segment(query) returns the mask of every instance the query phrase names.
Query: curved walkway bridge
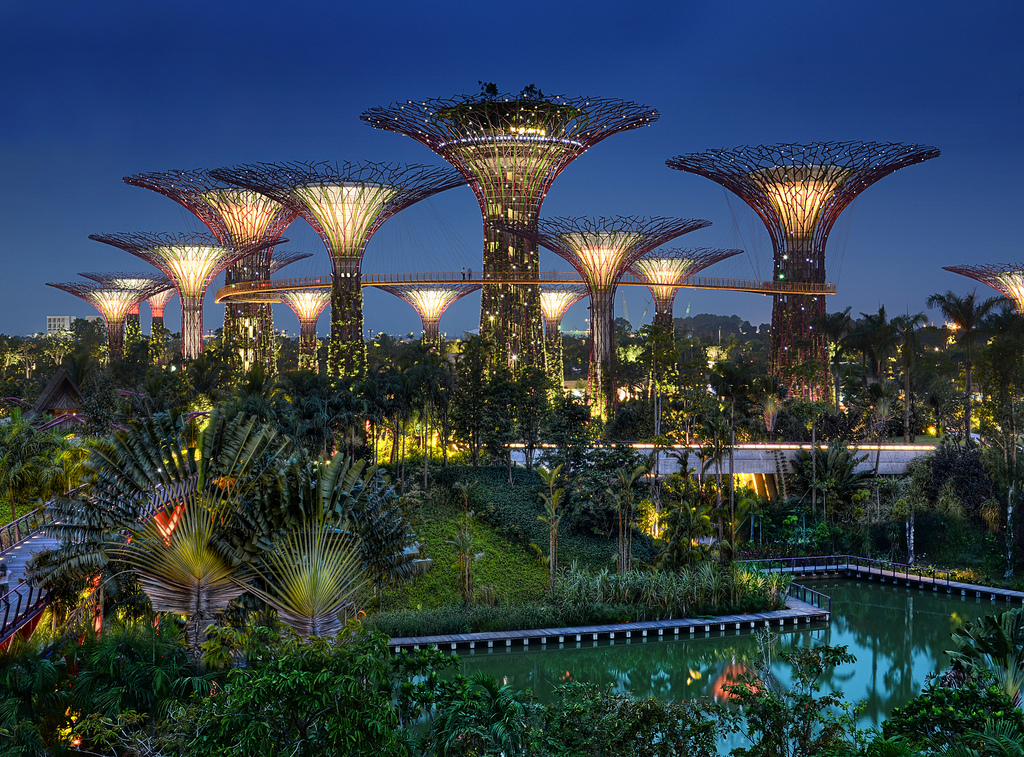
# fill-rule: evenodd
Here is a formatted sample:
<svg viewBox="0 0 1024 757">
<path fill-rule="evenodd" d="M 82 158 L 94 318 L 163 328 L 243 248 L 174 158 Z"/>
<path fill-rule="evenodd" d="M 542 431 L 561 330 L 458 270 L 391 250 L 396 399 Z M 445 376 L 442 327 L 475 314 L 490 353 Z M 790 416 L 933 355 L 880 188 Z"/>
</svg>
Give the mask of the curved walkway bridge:
<svg viewBox="0 0 1024 757">
<path fill-rule="evenodd" d="M 43 530 L 52 522 L 45 511 L 30 513 L 0 528 L 0 560 L 7 569 L 6 576 L 0 579 L 0 650 L 19 632 L 26 638 L 32 634 L 47 604 L 46 592 L 26 581 L 26 563 L 37 552 L 57 548 L 59 540 L 50 536 Z"/>
<path fill-rule="evenodd" d="M 467 275 L 460 272 L 415 272 L 411 273 L 361 273 L 361 286 L 370 287 L 415 284 L 460 284 L 464 283 L 487 284 L 567 284 L 584 285 L 584 280 L 575 272 L 559 272 L 523 273 L 513 272 Z M 681 283 L 674 281 L 664 282 L 652 281 L 627 272 L 618 284 L 628 286 L 670 286 L 684 288 L 747 292 L 765 295 L 831 295 L 836 293 L 835 284 L 753 280 L 713 277 L 692 277 Z M 332 276 L 326 275 L 261 281 L 238 282 L 221 288 L 216 295 L 216 302 L 278 302 L 282 291 L 309 289 L 329 289 L 332 285 Z"/>
</svg>

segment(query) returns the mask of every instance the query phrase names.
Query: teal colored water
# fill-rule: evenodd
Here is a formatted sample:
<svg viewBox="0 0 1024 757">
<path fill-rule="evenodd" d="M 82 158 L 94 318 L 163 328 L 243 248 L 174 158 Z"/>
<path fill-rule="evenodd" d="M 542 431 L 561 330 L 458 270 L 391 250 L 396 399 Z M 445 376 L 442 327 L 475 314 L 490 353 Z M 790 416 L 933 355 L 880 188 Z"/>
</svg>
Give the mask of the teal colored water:
<svg viewBox="0 0 1024 757">
<path fill-rule="evenodd" d="M 822 681 L 824 691 L 841 691 L 850 702 L 865 702 L 860 727 L 877 726 L 891 711 L 919 694 L 929 674 L 946 668 L 951 631 L 962 621 L 1006 610 L 1006 603 L 840 579 L 806 583 L 832 597 L 832 622 L 782 632 L 779 649 L 815 643 L 847 645 L 858 662 L 838 668 Z M 518 689 L 532 689 L 543 702 L 551 699 L 553 687 L 567 681 L 592 682 L 640 697 L 652 696 L 675 701 L 701 697 L 723 697 L 725 683 L 735 682 L 747 666 L 761 658 L 756 638 L 748 631 L 689 636 L 641 639 L 554 644 L 542 649 L 534 643 L 527 652 L 519 648 L 460 652 L 462 672 L 467 675 L 481 669 Z M 791 668 L 778 658 L 776 649 L 771 670 L 785 687 L 790 680 Z"/>
</svg>

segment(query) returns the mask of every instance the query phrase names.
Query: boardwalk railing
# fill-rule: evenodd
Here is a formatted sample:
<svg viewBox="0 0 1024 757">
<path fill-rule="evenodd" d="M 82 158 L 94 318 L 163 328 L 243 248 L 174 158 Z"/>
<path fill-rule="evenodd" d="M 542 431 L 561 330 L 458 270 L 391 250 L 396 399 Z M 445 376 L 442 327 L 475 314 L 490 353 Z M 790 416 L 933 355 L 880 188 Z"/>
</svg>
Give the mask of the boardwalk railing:
<svg viewBox="0 0 1024 757">
<path fill-rule="evenodd" d="M 27 583 L 22 583 L 0 596 L 0 646 L 4 643 L 14 634 L 24 626 L 30 622 L 42 611 L 46 604 L 46 591 Z"/>
<path fill-rule="evenodd" d="M 897 580 L 925 582 L 932 584 L 945 585 L 948 592 L 952 578 L 950 571 L 862 557 L 854 555 L 828 555 L 826 556 L 815 556 L 761 559 L 737 561 L 741 565 L 747 566 L 762 571 L 772 571 L 790 573 L 813 573 L 846 572 L 869 573 Z"/>
<path fill-rule="evenodd" d="M 476 275 L 459 272 L 430 272 L 361 273 L 361 286 L 381 286 L 385 285 L 445 283 L 512 284 L 584 284 L 583 279 L 576 272 L 520 272 L 516 271 L 494 272 L 482 272 Z M 792 294 L 825 295 L 835 294 L 836 285 L 827 283 L 768 280 L 755 280 L 715 277 L 691 277 L 685 280 L 656 281 L 630 273 L 624 273 L 618 283 L 627 286 L 672 286 L 688 288 L 740 291 L 767 294 Z M 226 301 L 277 301 L 272 293 L 292 289 L 326 288 L 332 286 L 332 276 L 320 276 L 236 282 L 219 289 L 214 300 L 218 303 Z"/>
<path fill-rule="evenodd" d="M 831 617 L 831 597 L 827 595 L 800 584 L 793 583 L 790 587 L 788 595 L 827 612 Z"/>
<path fill-rule="evenodd" d="M 0 527 L 0 553 L 8 551 L 20 541 L 24 540 L 46 526 L 54 522 L 46 507 L 33 511 L 12 522 Z"/>
</svg>

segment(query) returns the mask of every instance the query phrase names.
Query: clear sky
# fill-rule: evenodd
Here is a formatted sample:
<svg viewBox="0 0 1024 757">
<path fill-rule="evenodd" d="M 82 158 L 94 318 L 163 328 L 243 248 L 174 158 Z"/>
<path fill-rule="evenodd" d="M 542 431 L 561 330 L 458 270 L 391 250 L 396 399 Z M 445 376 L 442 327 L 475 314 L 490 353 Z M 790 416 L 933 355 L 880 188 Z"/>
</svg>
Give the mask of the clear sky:
<svg viewBox="0 0 1024 757">
<path fill-rule="evenodd" d="M 973 281 L 940 270 L 954 263 L 1023 261 L 1024 5 L 1016 1 L 696 2 L 412 2 L 293 2 L 60 0 L 50 3 L 0 3 L 0 257 L 0 333 L 21 334 L 42 330 L 46 314 L 93 315 L 92 307 L 43 283 L 70 280 L 80 271 L 147 270 L 142 260 L 88 239 L 90 232 L 200 230 L 197 220 L 171 201 L 120 181 L 136 172 L 295 160 L 366 160 L 439 164 L 441 158 L 406 137 L 369 128 L 358 116 L 370 106 L 479 91 L 478 80 L 494 81 L 506 92 L 534 83 L 546 93 L 623 98 L 656 107 L 662 116 L 653 126 L 611 137 L 582 156 L 556 180 L 544 206 L 544 215 L 671 215 L 712 220 L 713 226 L 680 239 L 680 245 L 743 247 L 748 253 L 709 270 L 724 276 L 767 277 L 771 271 L 768 234 L 744 204 L 707 179 L 666 169 L 664 160 L 679 153 L 750 144 L 858 139 L 929 144 L 942 149 L 943 157 L 899 171 L 870 188 L 842 216 L 828 245 L 828 278 L 840 288 L 829 310 L 920 312 L 933 291 L 974 289 Z M 389 220 L 368 250 L 364 271 L 479 268 L 483 234 L 479 209 L 469 189 L 461 187 Z M 675 312 L 738 314 L 756 324 L 770 320 L 770 299 L 757 295 L 681 290 Z M 365 297 L 366 326 L 396 334 L 420 329 L 412 308 L 377 290 Z M 316 253 L 284 272 L 306 276 L 328 271 L 327 253 L 311 229 L 299 220 L 288 230 L 289 248 Z M 478 294 L 452 306 L 441 325 L 449 333 L 478 326 Z M 629 316 L 637 326 L 650 298 L 644 289 L 627 291 Z M 220 326 L 223 312 L 209 296 L 206 328 Z M 564 327 L 582 329 L 586 305 L 575 306 Z M 280 308 L 277 324 L 296 332 L 295 316 Z M 542 254 L 542 268 L 567 269 L 555 256 Z M 177 299 L 168 310 L 168 326 L 178 323 Z"/>
</svg>

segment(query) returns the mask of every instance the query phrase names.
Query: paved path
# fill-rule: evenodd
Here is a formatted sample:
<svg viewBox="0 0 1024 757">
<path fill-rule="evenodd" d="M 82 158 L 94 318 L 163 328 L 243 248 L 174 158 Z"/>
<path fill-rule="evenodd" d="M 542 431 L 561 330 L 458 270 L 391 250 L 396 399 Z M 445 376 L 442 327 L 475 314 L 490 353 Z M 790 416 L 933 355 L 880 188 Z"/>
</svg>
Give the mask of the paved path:
<svg viewBox="0 0 1024 757">
<path fill-rule="evenodd" d="M 8 568 L 7 580 L 11 589 L 15 588 L 25 576 L 25 567 L 28 560 L 37 552 L 55 548 L 59 545 L 59 540 L 40 532 L 15 544 L 8 550 L 0 554 L 0 559 Z M 0 594 L 7 593 L 0 588 Z"/>
<path fill-rule="evenodd" d="M 815 621 L 828 622 L 830 615 L 828 611 L 794 598 L 789 597 L 785 609 L 773 612 L 718 616 L 711 618 L 696 618 L 575 627 L 538 629 L 414 637 L 391 638 L 390 645 L 395 651 L 432 646 L 454 650 L 459 646 L 475 649 L 478 645 L 489 648 L 497 647 L 510 647 L 514 644 L 526 647 L 533 641 L 540 644 L 591 641 L 597 641 L 599 637 L 611 640 L 627 640 L 701 633 L 749 630 L 762 627 L 793 625 Z"/>
</svg>

